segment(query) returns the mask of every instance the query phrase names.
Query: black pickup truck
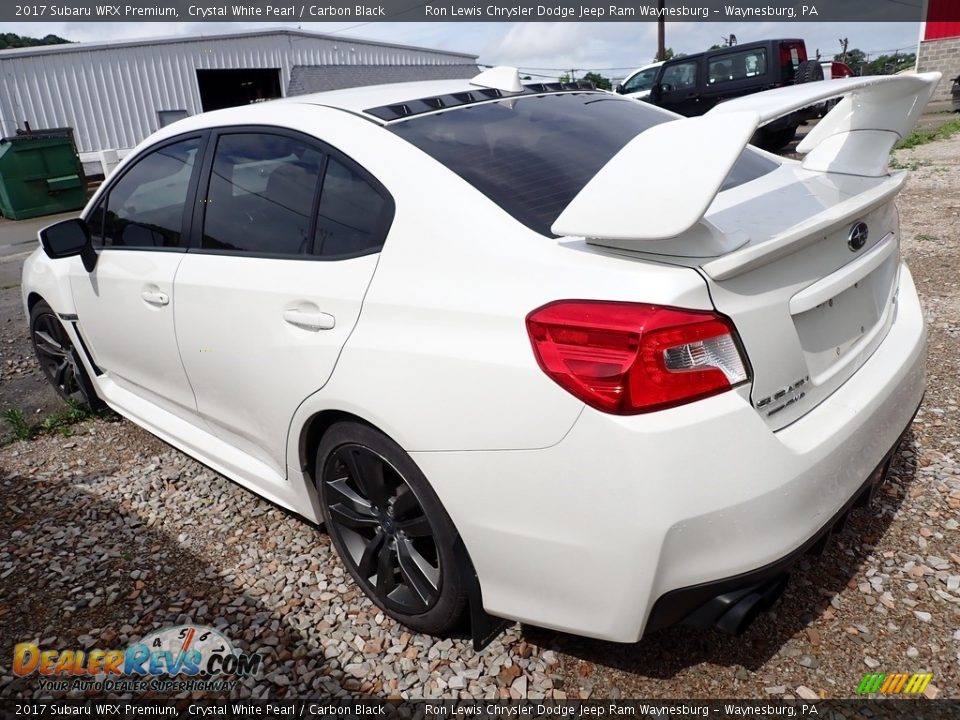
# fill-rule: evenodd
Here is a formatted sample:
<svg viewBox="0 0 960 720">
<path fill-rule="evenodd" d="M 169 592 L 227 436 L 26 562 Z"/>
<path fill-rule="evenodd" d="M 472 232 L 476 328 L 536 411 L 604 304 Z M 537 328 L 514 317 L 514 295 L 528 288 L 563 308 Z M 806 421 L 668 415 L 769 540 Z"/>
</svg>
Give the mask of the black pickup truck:
<svg viewBox="0 0 960 720">
<path fill-rule="evenodd" d="M 808 60 L 804 41 L 800 39 L 772 39 L 713 50 L 670 60 L 661 65 L 647 101 L 686 116 L 702 115 L 724 100 L 787 85 L 824 79 L 823 69 L 817 61 Z M 793 139 L 800 124 L 819 113 L 814 107 L 780 119 L 762 128 L 754 139 L 754 143 L 768 150 L 775 151 L 782 149 Z"/>
</svg>

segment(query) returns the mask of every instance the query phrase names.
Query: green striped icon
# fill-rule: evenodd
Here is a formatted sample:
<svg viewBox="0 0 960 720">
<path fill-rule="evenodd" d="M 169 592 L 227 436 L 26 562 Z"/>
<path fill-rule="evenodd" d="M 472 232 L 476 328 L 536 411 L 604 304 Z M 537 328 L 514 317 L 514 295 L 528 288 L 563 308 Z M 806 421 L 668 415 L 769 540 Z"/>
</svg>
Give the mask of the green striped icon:
<svg viewBox="0 0 960 720">
<path fill-rule="evenodd" d="M 932 673 L 895 673 L 891 674 L 883 673 L 867 673 L 856 690 L 857 694 L 921 694 L 933 677 Z"/>
</svg>

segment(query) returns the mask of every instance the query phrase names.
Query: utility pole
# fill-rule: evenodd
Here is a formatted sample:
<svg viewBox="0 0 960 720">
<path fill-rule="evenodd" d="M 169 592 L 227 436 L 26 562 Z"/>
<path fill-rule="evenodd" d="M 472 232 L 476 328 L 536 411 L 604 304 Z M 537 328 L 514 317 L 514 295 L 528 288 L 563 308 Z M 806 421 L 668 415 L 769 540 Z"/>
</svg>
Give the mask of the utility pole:
<svg viewBox="0 0 960 720">
<path fill-rule="evenodd" d="M 846 62 L 847 53 L 848 45 L 848 38 L 843 38 L 838 40 L 842 48 L 842 55 L 841 62 Z"/>
<path fill-rule="evenodd" d="M 656 60 L 661 61 L 665 60 L 665 18 L 664 14 L 665 4 L 665 0 L 658 0 L 658 27 L 657 29 L 658 35 L 657 39 L 658 45 Z"/>
</svg>

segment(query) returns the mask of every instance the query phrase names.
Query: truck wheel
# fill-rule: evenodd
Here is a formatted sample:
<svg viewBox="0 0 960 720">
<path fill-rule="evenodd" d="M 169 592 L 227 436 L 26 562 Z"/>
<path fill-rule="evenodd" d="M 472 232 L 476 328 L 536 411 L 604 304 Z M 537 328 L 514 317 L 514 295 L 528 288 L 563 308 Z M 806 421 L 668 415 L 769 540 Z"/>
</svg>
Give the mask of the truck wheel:
<svg viewBox="0 0 960 720">
<path fill-rule="evenodd" d="M 813 60 L 809 60 L 801 63 L 798 67 L 795 76 L 795 83 L 797 84 L 824 80 L 824 76 L 823 69 L 819 62 Z"/>
</svg>

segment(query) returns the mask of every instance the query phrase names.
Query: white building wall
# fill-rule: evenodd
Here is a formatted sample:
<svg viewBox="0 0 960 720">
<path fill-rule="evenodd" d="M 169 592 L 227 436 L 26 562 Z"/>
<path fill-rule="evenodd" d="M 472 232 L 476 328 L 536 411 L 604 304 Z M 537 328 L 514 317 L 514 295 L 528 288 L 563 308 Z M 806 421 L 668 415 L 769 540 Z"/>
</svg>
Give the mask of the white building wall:
<svg viewBox="0 0 960 720">
<path fill-rule="evenodd" d="M 73 127 L 78 149 L 84 155 L 107 149 L 128 150 L 159 127 L 158 110 L 186 110 L 190 115 L 202 112 L 196 69 L 280 68 L 282 93 L 286 93 L 293 65 L 363 64 L 422 65 L 475 63 L 473 55 L 385 45 L 290 30 L 269 32 L 150 41 L 139 44 L 130 43 L 65 45 L 0 52 L 0 128 L 3 136 L 11 136 L 27 120 L 33 128 Z"/>
</svg>

